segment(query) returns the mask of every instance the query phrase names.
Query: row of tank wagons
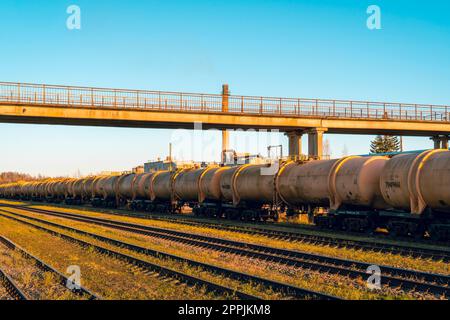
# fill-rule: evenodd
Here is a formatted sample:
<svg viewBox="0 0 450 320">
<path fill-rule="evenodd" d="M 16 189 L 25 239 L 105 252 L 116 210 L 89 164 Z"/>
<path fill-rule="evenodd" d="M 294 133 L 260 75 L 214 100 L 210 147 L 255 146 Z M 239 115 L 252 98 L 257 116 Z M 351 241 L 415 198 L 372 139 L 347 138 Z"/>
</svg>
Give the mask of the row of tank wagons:
<svg viewBox="0 0 450 320">
<path fill-rule="evenodd" d="M 64 179 L 0 186 L 0 196 L 34 200 L 61 201 L 71 204 L 90 202 L 95 206 L 120 206 L 126 204 L 132 208 L 158 212 L 179 211 L 188 204 L 196 215 L 257 220 L 277 219 L 280 213 L 295 214 L 327 207 L 327 215 L 315 217 L 316 224 L 322 227 L 343 229 L 355 231 L 371 231 L 378 227 L 386 228 L 394 234 L 422 236 L 427 233 L 446 238 L 450 233 L 449 221 L 450 209 L 450 152 L 446 150 L 429 150 L 422 153 L 400 154 L 390 159 L 382 156 L 363 157 L 353 156 L 330 160 L 317 160 L 306 162 L 287 162 L 277 167 L 273 165 L 245 165 L 234 167 L 213 167 L 117 176 L 99 176 L 80 179 Z"/>
</svg>

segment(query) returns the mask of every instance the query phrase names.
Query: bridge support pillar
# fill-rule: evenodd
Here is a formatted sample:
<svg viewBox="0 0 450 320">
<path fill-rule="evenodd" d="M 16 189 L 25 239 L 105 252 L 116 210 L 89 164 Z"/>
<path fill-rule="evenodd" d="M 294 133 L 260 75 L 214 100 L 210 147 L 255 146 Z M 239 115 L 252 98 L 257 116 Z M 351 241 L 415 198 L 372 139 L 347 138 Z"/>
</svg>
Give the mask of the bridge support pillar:
<svg viewBox="0 0 450 320">
<path fill-rule="evenodd" d="M 228 84 L 223 84 L 222 89 L 222 112 L 228 112 L 229 102 L 229 88 Z M 229 132 L 225 129 L 223 129 L 222 132 L 222 163 L 225 163 L 225 151 L 230 149 L 229 148 Z"/>
<path fill-rule="evenodd" d="M 429 139 L 432 140 L 434 144 L 434 149 L 440 149 L 440 137 L 438 136 L 434 136 Z"/>
<path fill-rule="evenodd" d="M 299 131 L 291 131 L 286 133 L 286 134 L 288 138 L 289 145 L 288 143 L 289 149 L 289 157 L 292 159 L 300 159 L 301 154 L 302 150 L 302 138 L 303 132 Z"/>
<path fill-rule="evenodd" d="M 449 137 L 447 136 L 442 136 L 441 139 L 441 148 L 444 149 L 448 149 L 449 147 Z"/>
<path fill-rule="evenodd" d="M 308 131 L 308 154 L 310 158 L 321 159 L 323 156 L 323 134 L 329 129 L 325 128 L 315 128 Z"/>
<path fill-rule="evenodd" d="M 449 147 L 449 136 L 444 135 L 442 136 L 434 136 L 430 138 L 434 143 L 434 149 L 448 149 Z"/>
</svg>

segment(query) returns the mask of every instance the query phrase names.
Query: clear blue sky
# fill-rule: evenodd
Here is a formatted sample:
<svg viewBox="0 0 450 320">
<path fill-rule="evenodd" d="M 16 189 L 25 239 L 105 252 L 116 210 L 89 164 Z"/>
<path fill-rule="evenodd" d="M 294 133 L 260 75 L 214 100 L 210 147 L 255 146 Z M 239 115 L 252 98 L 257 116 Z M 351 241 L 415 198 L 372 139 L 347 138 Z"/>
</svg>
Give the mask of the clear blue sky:
<svg viewBox="0 0 450 320">
<path fill-rule="evenodd" d="M 220 92 L 222 83 L 228 83 L 233 94 L 391 101 L 443 104 L 450 104 L 450 1 L 363 0 L 317 1 L 143 1 L 85 0 L 61 1 L 1 0 L 0 5 L 0 81 L 8 81 L 214 93 Z M 33 174 L 70 175 L 79 169 L 83 174 L 105 170 L 126 170 L 147 160 L 166 156 L 169 142 L 175 135 L 169 130 L 126 129 L 0 124 L 0 171 L 19 171 Z M 333 156 L 340 156 L 345 146 L 351 154 L 367 153 L 371 136 L 328 135 Z M 373 3 L 381 8 L 382 30 L 370 30 L 366 27 L 367 7 Z M 73 3 L 81 8 L 81 30 L 66 29 L 67 7 Z M 429 148 L 432 142 L 425 138 L 406 138 L 404 144 L 407 150 Z M 184 146 L 177 143 L 175 153 L 188 157 Z M 242 152 L 242 139 L 232 138 L 234 148 Z M 255 135 L 246 135 L 253 148 Z M 276 134 L 276 139 L 286 144 L 286 138 Z M 258 150 L 249 150 L 266 153 L 264 144 Z"/>
</svg>

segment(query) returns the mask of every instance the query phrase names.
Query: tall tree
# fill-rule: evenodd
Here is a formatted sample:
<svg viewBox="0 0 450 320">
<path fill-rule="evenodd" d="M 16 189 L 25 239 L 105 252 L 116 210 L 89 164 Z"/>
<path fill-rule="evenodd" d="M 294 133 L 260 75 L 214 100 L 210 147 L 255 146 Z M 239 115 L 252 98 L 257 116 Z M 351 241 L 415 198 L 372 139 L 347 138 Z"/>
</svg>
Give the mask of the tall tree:
<svg viewBox="0 0 450 320">
<path fill-rule="evenodd" d="M 373 141 L 371 143 L 370 148 L 370 152 L 373 153 L 378 153 L 397 152 L 401 150 L 400 142 L 397 136 L 377 135 Z"/>
</svg>

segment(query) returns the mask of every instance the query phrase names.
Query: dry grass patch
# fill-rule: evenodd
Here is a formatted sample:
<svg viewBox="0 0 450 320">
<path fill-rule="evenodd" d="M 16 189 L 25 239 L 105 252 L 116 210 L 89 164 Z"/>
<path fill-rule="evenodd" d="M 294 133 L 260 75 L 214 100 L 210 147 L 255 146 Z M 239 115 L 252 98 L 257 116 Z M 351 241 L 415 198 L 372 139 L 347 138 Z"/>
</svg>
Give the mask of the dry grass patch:
<svg viewBox="0 0 450 320">
<path fill-rule="evenodd" d="M 1 283 L 0 285 L 0 300 L 13 300 L 7 292 L 5 288 Z"/>
<path fill-rule="evenodd" d="M 69 266 L 76 265 L 80 266 L 82 285 L 103 297 L 107 299 L 204 299 L 219 298 L 205 292 L 204 288 L 184 286 L 151 274 L 146 274 L 121 261 L 98 253 L 92 249 L 83 248 L 60 238 L 0 216 L 0 233 L 9 238 L 37 257 L 49 263 L 57 269 L 65 271 Z"/>
<path fill-rule="evenodd" d="M 34 300 L 77 300 L 83 298 L 74 294 L 60 284 L 54 274 L 50 272 L 44 272 L 37 267 L 34 260 L 28 258 L 24 258 L 19 252 L 9 249 L 2 245 L 0 245 L 0 264 L 2 268 L 13 280 L 22 291 L 29 297 Z"/>
<path fill-rule="evenodd" d="M 433 299 L 434 296 L 415 293 L 407 293 L 397 290 L 385 288 L 381 291 L 371 291 L 367 289 L 366 282 L 362 279 L 350 279 L 345 277 L 307 270 L 296 267 L 284 266 L 276 263 L 264 262 L 260 260 L 191 246 L 175 242 L 127 232 L 56 217 L 47 216 L 40 214 L 29 214 L 57 223 L 77 228 L 82 230 L 156 250 L 215 265 L 259 276 L 313 290 L 339 296 L 348 299 Z M 267 298 L 276 299 L 284 297 L 267 291 L 252 284 L 243 284 L 239 282 L 222 278 L 200 269 L 182 263 L 150 257 L 106 244 L 102 242 L 67 232 L 63 232 L 79 238 L 84 238 L 93 243 L 113 248 L 149 261 L 162 261 L 170 267 L 219 283 L 225 284 L 239 290 Z"/>
<path fill-rule="evenodd" d="M 354 249 L 340 248 L 336 248 L 328 246 L 321 246 L 304 243 L 289 242 L 281 240 L 272 239 L 266 236 L 245 234 L 237 231 L 227 231 L 198 226 L 191 226 L 174 222 L 130 217 L 82 210 L 58 208 L 58 210 L 95 217 L 106 218 L 115 221 L 128 222 L 168 229 L 187 232 L 233 240 L 268 246 L 290 250 L 296 250 L 316 254 L 324 255 L 346 259 L 355 260 L 372 264 L 393 266 L 399 268 L 404 268 L 427 272 L 438 273 L 450 275 L 450 264 L 443 261 L 435 261 L 431 259 L 426 259 L 410 257 L 387 253 L 380 253 Z M 50 210 L 55 207 L 43 206 L 35 206 L 38 208 Z"/>
</svg>

